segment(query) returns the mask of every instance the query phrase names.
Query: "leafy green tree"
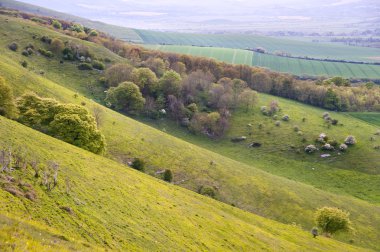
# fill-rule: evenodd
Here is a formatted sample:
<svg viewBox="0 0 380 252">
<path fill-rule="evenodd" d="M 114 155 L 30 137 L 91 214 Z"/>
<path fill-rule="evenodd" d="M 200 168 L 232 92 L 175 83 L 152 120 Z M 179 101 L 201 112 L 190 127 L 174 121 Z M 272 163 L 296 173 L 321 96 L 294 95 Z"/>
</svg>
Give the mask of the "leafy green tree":
<svg viewBox="0 0 380 252">
<path fill-rule="evenodd" d="M 331 110 L 335 110 L 340 111 L 341 109 L 341 105 L 340 100 L 338 96 L 333 90 L 334 89 L 329 88 L 326 93 L 324 100 L 324 107 Z"/>
<path fill-rule="evenodd" d="M 178 96 L 181 90 L 181 83 L 182 79 L 180 75 L 176 72 L 172 70 L 168 71 L 166 71 L 159 81 L 159 88 L 162 93 L 166 96 L 171 95 Z"/>
<path fill-rule="evenodd" d="M 94 117 L 84 107 L 72 104 L 62 104 L 53 99 L 42 98 L 33 93 L 29 93 L 24 95 L 17 100 L 17 105 L 20 112 L 19 121 L 28 126 L 34 128 L 59 139 L 89 151 L 99 154 L 104 152 L 105 148 L 105 138 L 97 128 Z"/>
<path fill-rule="evenodd" d="M 246 111 L 247 113 L 250 108 L 251 110 L 253 106 L 257 101 L 258 97 L 257 92 L 250 89 L 245 89 L 239 96 L 239 102 L 240 106 L 245 107 Z"/>
<path fill-rule="evenodd" d="M 5 117 L 13 119 L 17 116 L 17 111 L 13 96 L 13 93 L 11 88 L 6 82 L 4 78 L 0 76 L 0 116 L 5 116 Z"/>
<path fill-rule="evenodd" d="M 122 110 L 131 113 L 135 113 L 141 111 L 144 105 L 145 101 L 140 91 L 139 87 L 135 84 L 131 82 L 124 82 L 116 87 L 112 87 L 108 90 L 107 95 L 105 101 L 118 110 Z"/>
<path fill-rule="evenodd" d="M 53 20 L 52 22 L 52 26 L 57 29 L 62 29 L 62 24 L 57 20 Z"/>
<path fill-rule="evenodd" d="M 167 171 L 166 169 L 163 175 L 163 179 L 168 182 L 172 182 L 173 178 L 173 175 L 171 170 L 167 169 Z"/>
<path fill-rule="evenodd" d="M 137 68 L 132 71 L 132 79 L 134 83 L 138 86 L 144 95 L 151 94 L 156 91 L 158 82 L 158 80 L 155 73 L 148 68 Z"/>
<path fill-rule="evenodd" d="M 318 227 L 327 235 L 331 235 L 339 231 L 349 231 L 351 228 L 351 222 L 349 218 L 349 213 L 341 210 L 341 209 L 333 207 L 325 207 L 318 209 L 315 214 L 315 221 Z"/>
<path fill-rule="evenodd" d="M 141 158 L 136 158 L 132 163 L 131 167 L 135 169 L 140 171 L 144 171 L 145 167 L 145 163 L 144 160 L 140 159 Z"/>
<path fill-rule="evenodd" d="M 54 120 L 49 124 L 50 128 L 49 133 L 53 136 L 66 142 L 74 145 L 94 153 L 100 154 L 104 152 L 105 148 L 105 141 L 104 137 L 97 128 L 95 120 L 93 116 L 89 114 L 88 110 L 81 106 L 72 104 L 60 104 L 57 108 L 57 114 L 54 116 Z"/>
<path fill-rule="evenodd" d="M 144 65 L 150 69 L 159 77 L 160 77 L 163 75 L 167 68 L 168 67 L 166 62 L 163 59 L 155 57 L 150 57 L 149 59 L 144 62 Z"/>
<path fill-rule="evenodd" d="M 110 67 L 106 70 L 105 75 L 106 82 L 109 87 L 114 87 L 123 82 L 128 81 L 132 81 L 132 72 L 134 69 L 134 67 L 128 64 L 115 64 Z"/>
</svg>

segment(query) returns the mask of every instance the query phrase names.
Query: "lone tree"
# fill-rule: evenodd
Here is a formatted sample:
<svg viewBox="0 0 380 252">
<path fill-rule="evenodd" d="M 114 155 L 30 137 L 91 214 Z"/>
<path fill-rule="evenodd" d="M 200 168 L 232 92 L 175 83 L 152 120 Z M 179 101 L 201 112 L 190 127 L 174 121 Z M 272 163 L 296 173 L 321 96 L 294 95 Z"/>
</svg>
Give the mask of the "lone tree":
<svg viewBox="0 0 380 252">
<path fill-rule="evenodd" d="M 315 221 L 318 227 L 321 228 L 322 232 L 327 236 L 329 236 L 339 231 L 349 231 L 351 228 L 351 222 L 349 218 L 349 213 L 342 210 L 338 208 L 332 207 L 325 207 L 318 209 L 315 214 Z"/>
<path fill-rule="evenodd" d="M 0 116 L 5 116 L 5 117 L 13 119 L 17 114 L 17 110 L 14 102 L 13 93 L 11 88 L 0 75 Z"/>
<path fill-rule="evenodd" d="M 115 87 L 111 87 L 108 91 L 105 101 L 118 110 L 122 110 L 131 113 L 136 113 L 142 110 L 145 103 L 145 100 L 142 95 L 138 86 L 131 82 L 122 82 L 119 86 Z"/>
<path fill-rule="evenodd" d="M 164 171 L 163 177 L 164 181 L 171 182 L 172 182 L 173 178 L 173 175 L 171 170 L 168 169 Z"/>
</svg>

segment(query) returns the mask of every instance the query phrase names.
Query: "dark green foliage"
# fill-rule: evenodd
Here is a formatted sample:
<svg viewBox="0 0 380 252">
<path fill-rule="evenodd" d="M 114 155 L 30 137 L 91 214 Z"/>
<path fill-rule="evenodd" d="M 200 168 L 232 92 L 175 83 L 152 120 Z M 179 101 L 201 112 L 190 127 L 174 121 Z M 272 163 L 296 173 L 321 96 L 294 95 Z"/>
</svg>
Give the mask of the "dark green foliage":
<svg viewBox="0 0 380 252">
<path fill-rule="evenodd" d="M 127 81 L 132 81 L 132 72 L 134 69 L 134 67 L 128 64 L 114 64 L 106 70 L 105 74 L 105 78 L 107 83 L 109 87 L 115 87 L 121 83 Z"/>
<path fill-rule="evenodd" d="M 143 108 L 145 101 L 137 85 L 131 82 L 124 82 L 116 87 L 112 87 L 108 90 L 107 95 L 105 101 L 111 106 L 118 110 L 122 110 L 131 113 L 135 113 L 139 112 Z"/>
<path fill-rule="evenodd" d="M 4 116 L 8 118 L 15 118 L 17 114 L 17 110 L 14 102 L 13 93 L 11 88 L 6 82 L 4 78 L 0 76 L 0 116 Z"/>
<path fill-rule="evenodd" d="M 148 68 L 137 68 L 132 71 L 132 79 L 134 83 L 138 86 L 144 95 L 147 94 L 152 94 L 157 88 L 157 83 L 158 81 L 155 73 Z"/>
<path fill-rule="evenodd" d="M 52 39 L 47 36 L 42 36 L 40 40 L 45 43 L 50 44 L 52 41 Z"/>
<path fill-rule="evenodd" d="M 335 110 L 340 111 L 341 109 L 341 105 L 340 100 L 336 93 L 330 88 L 327 91 L 326 95 L 324 99 L 324 107 L 331 110 Z"/>
<path fill-rule="evenodd" d="M 51 58 L 55 55 L 50 51 L 46 50 L 42 48 L 38 49 L 38 52 L 42 55 L 49 58 Z"/>
<path fill-rule="evenodd" d="M 160 92 L 164 94 L 165 96 L 172 95 L 178 95 L 181 89 L 181 82 L 182 80 L 179 74 L 176 72 L 172 70 L 165 72 L 163 76 L 160 78 L 159 83 L 159 88 Z"/>
<path fill-rule="evenodd" d="M 201 186 L 198 191 L 201 194 L 215 199 L 216 197 L 216 193 L 214 188 L 209 186 Z"/>
<path fill-rule="evenodd" d="M 52 26 L 56 29 L 62 29 L 62 24 L 57 20 L 53 20 L 52 22 Z"/>
<path fill-rule="evenodd" d="M 104 152 L 105 148 L 105 138 L 97 128 L 94 117 L 83 107 L 72 104 L 62 104 L 53 99 L 40 98 L 36 94 L 31 93 L 23 95 L 16 103 L 20 112 L 19 122 L 48 134 L 52 136 L 79 147 L 98 154 Z"/>
<path fill-rule="evenodd" d="M 71 49 L 66 47 L 67 48 L 64 48 L 62 52 L 63 56 L 64 59 L 67 60 L 74 60 L 74 53 Z"/>
<path fill-rule="evenodd" d="M 315 221 L 318 227 L 320 227 L 323 232 L 327 235 L 330 235 L 335 233 L 339 231 L 349 231 L 351 228 L 351 222 L 349 218 L 349 213 L 341 210 L 342 209 L 331 207 L 325 207 L 318 209 L 316 213 L 315 214 Z"/>
<path fill-rule="evenodd" d="M 81 70 L 92 70 L 93 68 L 91 64 L 87 63 L 81 63 L 78 65 L 78 69 Z"/>
<path fill-rule="evenodd" d="M 131 167 L 135 169 L 140 171 L 144 171 L 145 167 L 145 163 L 144 160 L 140 159 L 141 158 L 136 158 L 132 163 Z"/>
<path fill-rule="evenodd" d="M 13 51 L 17 51 L 18 48 L 18 44 L 14 42 L 10 43 L 12 44 L 9 44 L 8 48 Z"/>
<path fill-rule="evenodd" d="M 22 53 L 22 55 L 28 57 L 29 55 L 29 54 L 27 50 L 23 50 Z"/>
<path fill-rule="evenodd" d="M 92 66 L 94 69 L 103 70 L 105 69 L 105 67 L 104 63 L 103 63 L 99 61 L 95 60 L 92 62 Z"/>
<path fill-rule="evenodd" d="M 172 182 L 173 178 L 173 175 L 171 170 L 167 169 L 167 171 L 166 169 L 163 175 L 163 179 L 168 182 Z"/>
<path fill-rule="evenodd" d="M 21 65 L 25 68 L 27 68 L 28 64 L 25 60 L 21 62 Z"/>
<path fill-rule="evenodd" d="M 82 25 L 78 24 L 74 24 L 68 28 L 72 31 L 78 32 L 79 33 L 84 31 L 84 29 Z"/>
<path fill-rule="evenodd" d="M 89 35 L 94 37 L 97 36 L 98 36 L 98 32 L 95 30 L 91 30 L 89 33 Z"/>
</svg>

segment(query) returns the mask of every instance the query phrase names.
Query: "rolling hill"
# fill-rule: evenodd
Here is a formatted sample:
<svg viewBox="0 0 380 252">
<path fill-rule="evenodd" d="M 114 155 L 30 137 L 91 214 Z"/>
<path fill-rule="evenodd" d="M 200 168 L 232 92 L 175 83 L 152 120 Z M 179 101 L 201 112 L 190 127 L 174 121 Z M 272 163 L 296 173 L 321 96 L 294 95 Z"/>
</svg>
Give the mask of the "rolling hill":
<svg viewBox="0 0 380 252">
<path fill-rule="evenodd" d="M 287 223 L 297 223 L 308 231 L 312 225 L 313 211 L 320 206 L 328 205 L 337 206 L 350 211 L 355 222 L 355 227 L 358 232 L 354 235 L 355 243 L 359 246 L 365 246 L 377 249 L 377 227 L 380 222 L 378 218 L 379 209 L 377 205 L 364 200 L 354 198 L 348 190 L 335 188 L 331 185 L 322 184 L 321 189 L 299 182 L 297 177 L 294 181 L 264 172 L 253 165 L 235 160 L 193 145 L 147 126 L 104 107 L 104 124 L 101 129 L 107 138 L 108 150 L 106 156 L 122 163 L 130 157 L 142 157 L 148 162 L 148 174 L 155 175 L 156 171 L 167 168 L 173 170 L 176 184 L 194 191 L 198 191 L 199 187 L 206 185 L 218 188 L 218 200 L 228 203 L 268 218 Z M 1 41 L 0 72 L 13 87 L 16 94 L 20 95 L 27 91 L 34 91 L 43 96 L 52 97 L 64 102 L 70 102 L 78 104 L 84 103 L 90 109 L 96 104 L 83 96 L 75 97 L 76 92 L 95 99 L 87 83 L 92 83 L 91 87 L 102 88 L 96 80 L 102 75 L 95 71 L 84 72 L 78 70 L 76 64 L 65 62 L 61 64 L 58 57 L 50 59 L 36 55 L 26 58 L 19 53 L 12 52 L 5 47 L 12 41 L 17 41 L 21 47 L 32 41 L 37 47 L 45 47 L 43 43 L 38 40 L 33 40 L 34 33 L 39 36 L 46 35 L 85 44 L 100 58 L 107 57 L 114 62 L 121 62 L 126 60 L 97 45 L 69 37 L 27 21 L 9 18 L 8 23 L 4 22 L 3 36 Z M 346 241 L 352 239 L 350 235 L 341 234 L 336 238 Z M 27 60 L 29 64 L 27 69 L 21 68 L 19 61 Z M 313 113 L 313 118 L 320 117 L 321 110 L 308 110 Z M 372 183 L 377 177 L 362 177 L 371 181 L 366 189 L 371 189 Z M 336 174 L 329 174 L 337 179 L 342 173 L 338 169 Z M 161 154 L 164 146 L 166 154 Z M 304 109 L 303 105 L 298 104 L 299 108 Z M 217 165 L 209 165 L 211 161 Z M 349 181 L 345 187 L 349 187 Z M 277 166 L 272 164 L 273 169 Z M 366 148 L 364 144 L 361 148 Z"/>
</svg>

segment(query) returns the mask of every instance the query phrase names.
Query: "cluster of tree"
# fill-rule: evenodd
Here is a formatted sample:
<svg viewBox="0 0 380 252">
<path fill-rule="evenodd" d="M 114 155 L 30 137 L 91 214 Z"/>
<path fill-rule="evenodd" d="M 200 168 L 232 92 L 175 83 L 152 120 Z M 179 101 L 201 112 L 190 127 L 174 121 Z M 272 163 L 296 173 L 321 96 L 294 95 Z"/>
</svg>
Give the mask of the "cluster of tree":
<svg viewBox="0 0 380 252">
<path fill-rule="evenodd" d="M 287 74 L 272 72 L 265 69 L 243 65 L 234 65 L 228 64 L 211 59 L 171 53 L 160 52 L 147 49 L 118 40 L 100 32 L 99 31 L 98 36 L 90 36 L 87 32 L 85 36 L 80 36 L 77 31 L 81 31 L 81 26 L 61 20 L 57 20 L 62 24 L 62 29 L 58 30 L 72 36 L 91 41 L 102 45 L 121 56 L 129 59 L 133 66 L 138 67 L 146 67 L 151 69 L 159 79 L 167 68 L 175 71 L 183 78 L 193 72 L 200 70 L 206 73 L 208 72 L 214 76 L 216 80 L 226 77 L 232 79 L 240 79 L 246 82 L 249 87 L 257 91 L 271 94 L 299 101 L 308 104 L 333 110 L 344 111 L 380 111 L 380 89 L 377 85 L 370 88 L 364 84 L 351 87 L 333 85 L 319 85 L 319 81 L 305 80 L 300 80 Z M 18 14 L 27 19 L 37 18 L 45 20 L 48 25 L 52 24 L 53 20 L 48 18 L 23 13 Z M 83 31 L 91 31 L 91 29 L 83 27 Z M 113 85 L 121 83 L 120 81 Z"/>
<path fill-rule="evenodd" d="M 85 107 L 72 104 L 62 104 L 53 99 L 42 98 L 33 93 L 26 94 L 18 98 L 15 103 L 12 91 L 10 87 L 0 75 L 0 115 L 11 119 L 15 119 L 28 126 L 69 143 L 98 154 L 104 153 L 105 147 L 105 139 L 96 126 L 101 122 L 93 117 Z"/>
<path fill-rule="evenodd" d="M 219 137 L 224 133 L 228 126 L 228 119 L 232 110 L 241 107 L 248 111 L 257 100 L 257 96 L 256 92 L 248 88 L 247 83 L 239 79 L 222 78 L 217 81 L 215 77 L 212 73 L 199 70 L 192 72 L 188 74 L 182 73 L 182 76 L 177 72 L 169 68 L 169 65 L 159 58 L 151 58 L 143 62 L 137 67 L 127 64 L 116 64 L 106 70 L 105 75 L 105 83 L 109 87 L 105 101 L 112 108 L 132 114 L 136 114 L 143 113 L 149 117 L 156 118 L 167 114 L 173 119 L 185 126 L 195 133 L 203 133 L 211 137 Z"/>
<path fill-rule="evenodd" d="M 93 116 L 84 107 L 72 104 L 62 104 L 53 99 L 42 98 L 33 93 L 29 93 L 18 98 L 17 105 L 19 112 L 18 122 L 38 130 L 69 143 L 94 153 L 100 154 L 104 152 L 105 148 L 105 138 L 97 128 L 96 122 Z"/>
</svg>

